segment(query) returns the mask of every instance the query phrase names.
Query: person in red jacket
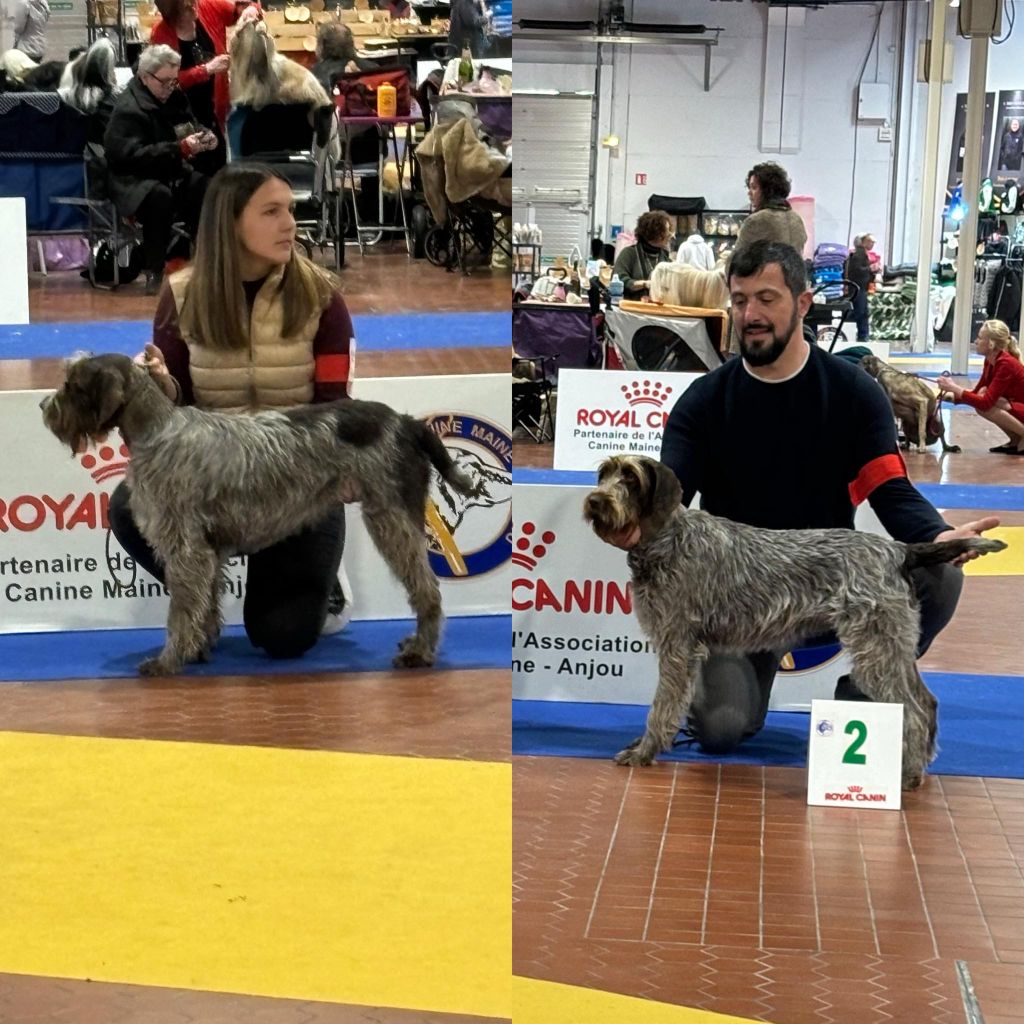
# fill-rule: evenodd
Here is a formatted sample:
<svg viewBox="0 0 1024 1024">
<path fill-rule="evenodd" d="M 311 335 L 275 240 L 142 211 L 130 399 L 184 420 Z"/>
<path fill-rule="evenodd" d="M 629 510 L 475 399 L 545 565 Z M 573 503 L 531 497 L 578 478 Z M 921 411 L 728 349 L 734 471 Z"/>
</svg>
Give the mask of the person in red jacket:
<svg viewBox="0 0 1024 1024">
<path fill-rule="evenodd" d="M 1003 430 L 1008 439 L 1006 443 L 989 449 L 995 453 L 1024 455 L 1024 366 L 1017 340 L 1013 337 L 1007 324 L 999 320 L 987 320 L 980 328 L 975 342 L 978 353 L 984 356 L 984 366 L 981 378 L 974 389 L 968 390 L 944 376 L 938 380 L 940 390 L 953 396 L 954 402 L 970 405 L 983 417 Z"/>
<path fill-rule="evenodd" d="M 162 17 L 151 31 L 151 44 L 165 43 L 182 56 L 179 84 L 186 94 L 198 120 L 222 139 L 229 106 L 227 36 L 228 27 L 261 16 L 259 2 L 251 4 L 234 0 L 155 0 Z M 222 141 L 218 152 L 222 166 L 224 145 Z M 217 167 L 205 168 L 206 173 L 212 173 Z"/>
</svg>

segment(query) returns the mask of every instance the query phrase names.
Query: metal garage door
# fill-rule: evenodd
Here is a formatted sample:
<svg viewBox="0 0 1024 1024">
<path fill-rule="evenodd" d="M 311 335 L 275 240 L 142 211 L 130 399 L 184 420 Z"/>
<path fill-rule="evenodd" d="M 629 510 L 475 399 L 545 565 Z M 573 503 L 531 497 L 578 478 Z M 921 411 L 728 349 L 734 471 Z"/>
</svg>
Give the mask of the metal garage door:
<svg viewBox="0 0 1024 1024">
<path fill-rule="evenodd" d="M 593 97 L 570 94 L 552 95 L 513 95 L 513 221 L 536 223 L 543 231 L 543 257 L 546 264 L 559 256 L 568 257 L 577 246 L 585 259 L 588 254 L 592 220 L 591 156 L 592 150 Z"/>
</svg>

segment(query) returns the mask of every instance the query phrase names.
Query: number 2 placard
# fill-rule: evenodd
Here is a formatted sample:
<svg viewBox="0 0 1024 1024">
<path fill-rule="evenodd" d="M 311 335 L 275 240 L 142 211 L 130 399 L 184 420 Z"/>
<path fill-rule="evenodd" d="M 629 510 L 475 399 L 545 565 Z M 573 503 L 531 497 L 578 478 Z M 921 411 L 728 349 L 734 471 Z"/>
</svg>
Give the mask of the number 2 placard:
<svg viewBox="0 0 1024 1024">
<path fill-rule="evenodd" d="M 808 803 L 812 805 L 864 808 L 899 809 L 901 801 L 903 706 L 899 704 L 819 700 L 813 700 L 811 709 L 808 766 Z"/>
</svg>

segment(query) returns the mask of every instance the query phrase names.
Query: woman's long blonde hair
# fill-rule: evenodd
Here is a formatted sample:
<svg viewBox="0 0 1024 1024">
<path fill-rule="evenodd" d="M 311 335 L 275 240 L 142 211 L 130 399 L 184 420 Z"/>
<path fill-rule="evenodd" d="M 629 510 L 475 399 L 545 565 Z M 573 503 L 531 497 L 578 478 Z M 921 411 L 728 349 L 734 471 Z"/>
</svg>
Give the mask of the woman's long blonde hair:
<svg viewBox="0 0 1024 1024">
<path fill-rule="evenodd" d="M 179 317 L 182 332 L 205 347 L 221 350 L 246 349 L 250 343 L 249 317 L 241 275 L 241 244 L 236 223 L 252 196 L 266 181 L 276 178 L 289 184 L 284 176 L 266 165 L 247 163 L 229 163 L 213 177 L 204 200 L 197 237 L 192 271 Z M 295 335 L 316 311 L 327 307 L 337 284 L 327 271 L 293 250 L 279 287 L 283 308 L 282 332 L 285 340 Z"/>
<path fill-rule="evenodd" d="M 982 325 L 986 332 L 988 338 L 997 351 L 1007 351 L 1019 361 L 1021 360 L 1021 351 L 1017 340 L 1012 334 L 1007 324 L 1000 320 L 993 319 L 985 321 Z"/>
</svg>

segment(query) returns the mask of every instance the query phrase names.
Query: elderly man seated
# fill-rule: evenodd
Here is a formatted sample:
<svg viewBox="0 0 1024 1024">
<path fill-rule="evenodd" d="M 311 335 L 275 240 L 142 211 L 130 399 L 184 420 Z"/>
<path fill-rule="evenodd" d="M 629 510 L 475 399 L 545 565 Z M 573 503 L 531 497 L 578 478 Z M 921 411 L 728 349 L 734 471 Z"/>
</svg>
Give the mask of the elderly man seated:
<svg viewBox="0 0 1024 1024">
<path fill-rule="evenodd" d="M 147 294 L 155 294 L 160 288 L 174 221 L 183 219 L 189 232 L 194 234 L 208 179 L 193 169 L 189 158 L 217 147 L 217 140 L 212 131 L 197 124 L 185 95 L 177 88 L 180 55 L 164 44 L 145 48 L 139 59 L 137 74 L 117 99 L 104 137 L 111 198 L 121 215 L 135 217 L 142 225 L 142 245 Z"/>
</svg>

